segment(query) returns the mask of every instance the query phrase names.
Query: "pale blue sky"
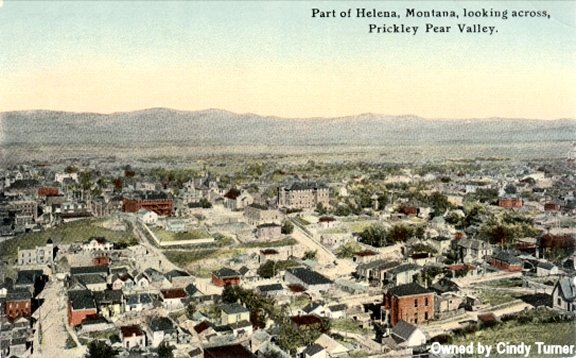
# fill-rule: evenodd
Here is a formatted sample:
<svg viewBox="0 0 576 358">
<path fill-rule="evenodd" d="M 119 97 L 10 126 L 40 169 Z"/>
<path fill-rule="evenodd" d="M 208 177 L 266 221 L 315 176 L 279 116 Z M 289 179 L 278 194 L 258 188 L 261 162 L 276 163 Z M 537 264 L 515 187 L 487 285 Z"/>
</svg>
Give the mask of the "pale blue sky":
<svg viewBox="0 0 576 358">
<path fill-rule="evenodd" d="M 327 116 L 371 112 L 453 118 L 499 116 L 542 118 L 575 117 L 576 59 L 575 3 L 570 1 L 552 2 L 483 2 L 461 1 L 424 2 L 388 1 L 377 2 L 311 1 L 280 2 L 126 1 L 5 1 L 0 9 L 0 79 L 0 110 L 43 109 L 108 112 L 160 106 L 191 110 L 216 107 L 234 111 L 285 116 Z M 486 19 L 404 19 L 407 7 L 421 9 L 456 10 L 459 15 L 464 8 L 548 10 L 552 19 Z M 399 11 L 402 19 L 312 19 L 312 7 L 341 10 L 360 7 Z M 420 26 L 418 35 L 397 34 L 393 35 L 368 34 L 368 24 L 394 22 Z M 497 25 L 499 33 L 490 36 L 483 34 L 468 35 L 457 33 L 455 23 Z M 423 34 L 425 22 L 453 25 L 450 34 Z"/>
</svg>

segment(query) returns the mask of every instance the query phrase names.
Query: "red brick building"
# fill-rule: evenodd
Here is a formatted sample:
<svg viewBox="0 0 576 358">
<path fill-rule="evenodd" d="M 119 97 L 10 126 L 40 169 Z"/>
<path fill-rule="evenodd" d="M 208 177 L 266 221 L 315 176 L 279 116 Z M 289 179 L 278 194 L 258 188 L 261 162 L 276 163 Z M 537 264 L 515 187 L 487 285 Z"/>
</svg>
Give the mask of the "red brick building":
<svg viewBox="0 0 576 358">
<path fill-rule="evenodd" d="M 41 197 L 58 196 L 59 194 L 59 188 L 55 187 L 40 187 L 38 190 L 38 196 Z"/>
<path fill-rule="evenodd" d="M 521 208 L 523 205 L 523 200 L 520 198 L 502 198 L 498 199 L 498 206 L 504 208 L 510 209 L 515 208 Z"/>
<path fill-rule="evenodd" d="M 30 291 L 26 289 L 22 289 L 20 290 L 10 291 L 7 293 L 5 305 L 5 312 L 7 319 L 14 320 L 21 317 L 30 317 L 32 312 L 32 295 Z"/>
<path fill-rule="evenodd" d="M 560 204 L 552 202 L 550 202 L 544 204 L 544 210 L 547 211 L 556 211 L 554 212 L 560 211 L 561 207 Z"/>
<path fill-rule="evenodd" d="M 218 287 L 223 287 L 229 285 L 236 286 L 240 285 L 241 277 L 240 273 L 236 271 L 229 268 L 224 267 L 212 273 L 212 284 Z"/>
<path fill-rule="evenodd" d="M 386 321 L 393 327 L 401 320 L 414 324 L 420 324 L 434 318 L 434 295 L 433 291 L 427 289 L 415 283 L 411 283 L 390 288 L 384 295 L 384 304 L 383 308 L 386 312 Z"/>
<path fill-rule="evenodd" d="M 123 212 L 132 212 L 134 213 L 143 208 L 149 211 L 152 211 L 161 216 L 171 216 L 173 211 L 174 203 L 173 199 L 168 194 L 160 192 L 137 192 L 123 198 L 123 204 L 122 208 Z"/>
<path fill-rule="evenodd" d="M 487 258 L 487 262 L 492 266 L 504 271 L 515 272 L 522 271 L 523 267 L 523 263 L 521 259 L 518 258 L 507 252 L 501 251 L 496 254 L 492 255 Z"/>
<path fill-rule="evenodd" d="M 91 291 L 87 290 L 75 290 L 68 292 L 68 323 L 73 327 L 80 325 L 88 316 L 92 316 L 97 314 L 97 309 L 95 301 Z"/>
</svg>

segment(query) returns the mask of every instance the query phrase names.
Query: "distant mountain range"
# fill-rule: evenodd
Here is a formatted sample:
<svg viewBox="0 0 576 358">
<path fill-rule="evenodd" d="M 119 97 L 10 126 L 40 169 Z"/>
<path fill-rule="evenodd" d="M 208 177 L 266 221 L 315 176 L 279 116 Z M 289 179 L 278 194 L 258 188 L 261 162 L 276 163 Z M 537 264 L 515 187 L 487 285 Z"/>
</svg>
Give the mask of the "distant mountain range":
<svg viewBox="0 0 576 358">
<path fill-rule="evenodd" d="M 393 116 L 370 114 L 333 118 L 316 118 L 296 119 L 233 113 L 214 109 L 199 111 L 181 111 L 163 108 L 154 108 L 138 111 L 107 114 L 89 113 L 78 113 L 42 110 L 5 112 L 0 113 L 0 146 L 23 145 L 110 144 L 165 143 L 199 146 L 253 145 L 326 146 L 355 145 L 362 146 L 428 144 L 503 144 L 508 143 L 574 141 L 576 137 L 576 119 L 546 120 L 510 119 L 495 118 L 485 119 L 439 120 L 424 119 L 414 116 Z"/>
</svg>

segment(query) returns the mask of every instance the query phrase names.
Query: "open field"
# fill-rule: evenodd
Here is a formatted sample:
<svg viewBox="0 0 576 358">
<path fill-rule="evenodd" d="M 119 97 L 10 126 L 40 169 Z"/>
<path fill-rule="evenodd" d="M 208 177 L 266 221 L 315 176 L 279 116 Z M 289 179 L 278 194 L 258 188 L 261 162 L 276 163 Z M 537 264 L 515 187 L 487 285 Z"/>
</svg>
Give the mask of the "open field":
<svg viewBox="0 0 576 358">
<path fill-rule="evenodd" d="M 101 226 L 102 220 L 92 219 L 72 222 L 53 228 L 48 229 L 44 231 L 26 234 L 0 243 L 0 255 L 6 259 L 15 259 L 19 249 L 32 249 L 36 246 L 40 246 L 45 245 L 48 239 L 52 239 L 55 244 L 62 244 L 81 243 L 88 240 L 91 237 L 104 237 L 108 240 L 116 243 L 121 242 L 128 243 L 137 239 L 132 233 L 130 226 L 124 231 L 114 231 Z"/>
<path fill-rule="evenodd" d="M 516 321 L 510 321 L 489 329 L 485 329 L 466 336 L 461 336 L 454 339 L 452 344 L 468 344 L 471 342 L 477 342 L 495 347 L 500 342 L 508 342 L 511 344 L 518 344 L 523 343 L 532 345 L 530 357 L 552 357 L 555 355 L 537 355 L 536 347 L 533 342 L 543 342 L 547 344 L 563 345 L 572 344 L 576 341 L 576 326 L 575 322 L 550 323 L 531 323 L 519 325 Z"/>
<path fill-rule="evenodd" d="M 173 241 L 194 240 L 208 238 L 210 237 L 209 233 L 204 229 L 199 229 L 201 228 L 191 230 L 187 232 L 177 233 L 172 232 L 159 228 L 153 228 L 151 229 L 161 242 L 169 241 Z"/>
</svg>

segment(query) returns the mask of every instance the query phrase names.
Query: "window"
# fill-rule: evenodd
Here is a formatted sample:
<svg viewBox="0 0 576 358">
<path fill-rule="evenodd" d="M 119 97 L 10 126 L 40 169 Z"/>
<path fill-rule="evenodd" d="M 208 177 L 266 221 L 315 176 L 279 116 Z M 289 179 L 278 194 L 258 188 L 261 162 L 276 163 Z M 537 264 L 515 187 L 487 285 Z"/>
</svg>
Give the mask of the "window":
<svg viewBox="0 0 576 358">
<path fill-rule="evenodd" d="M 414 301 L 414 307 L 418 307 L 418 301 L 416 298 Z"/>
<path fill-rule="evenodd" d="M 557 304 L 558 306 L 562 306 L 561 302 L 561 298 L 558 298 L 557 300 Z"/>
<path fill-rule="evenodd" d="M 426 297 L 425 300 L 425 306 L 428 306 L 428 297 Z M 451 304 L 451 301 L 450 302 Z"/>
<path fill-rule="evenodd" d="M 428 312 L 425 312 L 424 319 L 427 320 L 428 320 Z"/>
</svg>

